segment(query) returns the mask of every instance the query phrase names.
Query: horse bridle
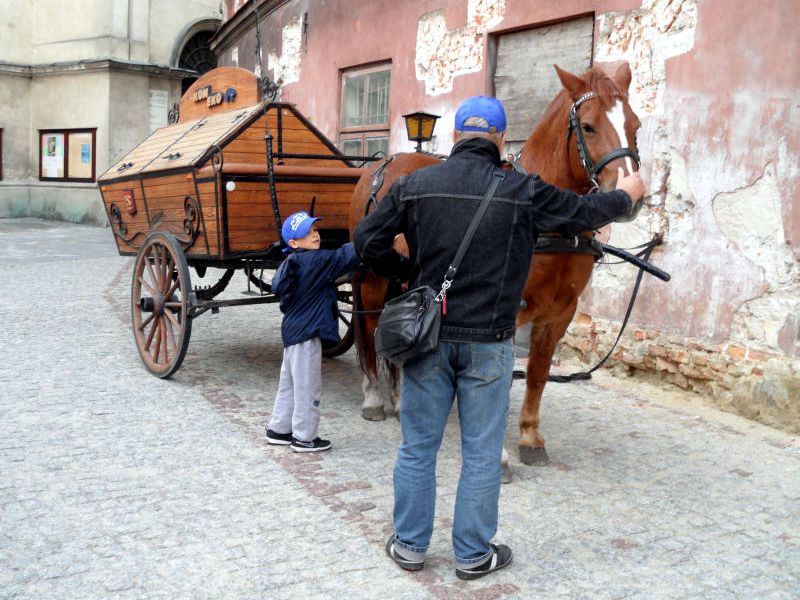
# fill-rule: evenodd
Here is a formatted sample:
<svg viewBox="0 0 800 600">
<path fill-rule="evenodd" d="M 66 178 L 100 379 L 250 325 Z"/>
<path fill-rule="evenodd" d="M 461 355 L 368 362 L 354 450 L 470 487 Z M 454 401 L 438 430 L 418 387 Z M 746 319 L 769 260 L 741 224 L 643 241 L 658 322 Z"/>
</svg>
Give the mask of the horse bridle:
<svg viewBox="0 0 800 600">
<path fill-rule="evenodd" d="M 591 159 L 577 112 L 578 108 L 586 101 L 597 98 L 597 94 L 593 91 L 588 91 L 573 102 L 569 114 L 567 143 L 569 144 L 573 131 L 575 132 L 578 154 L 582 165 L 593 186 L 592 191 L 598 191 L 600 187 L 597 178 L 604 167 L 618 158 L 627 157 L 632 159 L 638 169 L 640 165 L 637 150 L 625 147 L 615 149 L 607 153 L 595 164 Z"/>
</svg>

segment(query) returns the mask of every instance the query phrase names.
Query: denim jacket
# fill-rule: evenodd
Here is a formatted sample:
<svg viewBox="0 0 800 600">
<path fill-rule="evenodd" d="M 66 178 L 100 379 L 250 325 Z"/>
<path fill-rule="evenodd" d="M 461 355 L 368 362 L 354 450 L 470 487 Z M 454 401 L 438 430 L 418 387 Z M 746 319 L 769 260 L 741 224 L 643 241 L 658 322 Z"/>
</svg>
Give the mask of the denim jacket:
<svg viewBox="0 0 800 600">
<path fill-rule="evenodd" d="M 529 270 L 535 242 L 540 232 L 557 232 L 569 236 L 606 225 L 631 210 L 631 199 L 623 190 L 581 196 L 546 183 L 538 176 L 509 171 L 505 173 L 474 236 L 448 293 L 440 340 L 478 342 L 501 340 L 513 334 L 514 323 Z M 486 139 L 472 138 L 456 144 L 446 162 L 419 170 L 397 181 L 371 214 L 360 222 L 353 236 L 356 251 L 363 262 L 379 275 L 409 280 L 411 288 L 427 284 L 438 290 L 462 239 L 501 162 L 498 147 Z M 397 233 L 406 234 L 411 254 L 410 260 L 391 249 Z"/>
</svg>

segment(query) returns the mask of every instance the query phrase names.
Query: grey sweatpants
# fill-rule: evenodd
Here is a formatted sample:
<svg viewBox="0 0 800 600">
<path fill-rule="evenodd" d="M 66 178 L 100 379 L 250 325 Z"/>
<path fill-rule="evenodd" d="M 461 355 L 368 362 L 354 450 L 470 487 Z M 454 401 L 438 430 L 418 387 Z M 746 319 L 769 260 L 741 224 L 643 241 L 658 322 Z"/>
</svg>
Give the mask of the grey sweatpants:
<svg viewBox="0 0 800 600">
<path fill-rule="evenodd" d="M 284 348 L 278 389 L 268 427 L 275 432 L 283 434 L 291 432 L 294 437 L 302 441 L 313 441 L 316 437 L 320 417 L 321 375 L 321 338 L 313 338 L 307 341 L 292 345 Z"/>
</svg>

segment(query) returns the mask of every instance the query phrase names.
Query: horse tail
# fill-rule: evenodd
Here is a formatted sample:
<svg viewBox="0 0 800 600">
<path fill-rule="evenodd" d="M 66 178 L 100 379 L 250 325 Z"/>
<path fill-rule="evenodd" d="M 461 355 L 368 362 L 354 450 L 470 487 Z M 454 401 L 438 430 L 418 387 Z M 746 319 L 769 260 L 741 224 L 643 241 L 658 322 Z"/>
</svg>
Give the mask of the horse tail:
<svg viewBox="0 0 800 600">
<path fill-rule="evenodd" d="M 365 274 L 360 272 L 356 272 L 353 277 L 352 283 L 353 303 L 353 309 L 352 320 L 357 358 L 358 363 L 363 373 L 372 379 L 377 379 L 377 357 L 374 345 L 367 342 L 368 335 L 362 295 L 362 285 L 364 280 Z"/>
</svg>

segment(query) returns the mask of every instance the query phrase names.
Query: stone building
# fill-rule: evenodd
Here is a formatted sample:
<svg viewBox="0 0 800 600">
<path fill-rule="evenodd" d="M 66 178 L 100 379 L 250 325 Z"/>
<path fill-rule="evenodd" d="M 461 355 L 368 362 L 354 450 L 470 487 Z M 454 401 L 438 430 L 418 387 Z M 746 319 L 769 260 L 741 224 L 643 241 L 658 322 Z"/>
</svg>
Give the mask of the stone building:
<svg viewBox="0 0 800 600">
<path fill-rule="evenodd" d="M 421 110 L 441 116 L 427 151 L 448 152 L 453 115 L 460 99 L 473 94 L 497 95 L 506 102 L 510 118 L 510 151 L 518 147 L 560 85 L 551 64 L 579 72 L 594 62 L 610 66 L 625 59 L 632 67 L 631 103 L 642 121 L 638 142 L 650 191 L 646 208 L 636 223 L 613 226 L 610 243 L 629 248 L 660 234 L 664 241 L 651 260 L 673 274 L 670 284 L 646 277 L 628 329 L 613 356 L 618 371 L 696 391 L 712 404 L 793 431 L 800 431 L 800 120 L 796 99 L 800 90 L 800 40 L 788 29 L 800 19 L 800 4 L 793 0 L 764 3 L 735 3 L 706 0 L 564 0 L 557 2 L 518 0 L 340 0 L 259 0 L 261 52 L 256 54 L 253 1 L 224 0 L 223 25 L 211 42 L 220 65 L 235 65 L 262 72 L 279 85 L 279 98 L 291 102 L 346 153 L 398 152 L 414 148 L 406 138 L 402 115 Z M 577 312 L 561 353 L 574 352 L 591 364 L 608 350 L 617 334 L 636 274 L 632 266 L 598 266 Z"/>
<path fill-rule="evenodd" d="M 215 66 L 215 58 L 208 41 L 219 26 L 221 14 L 219 0 L 185 0 L 179 3 L 166 0 L 4 0 L 0 24 L 0 213 L 0 217 L 31 216 L 98 224 L 108 223 L 94 180 L 112 163 L 156 128 L 167 124 L 169 109 L 197 74 Z"/>
</svg>

